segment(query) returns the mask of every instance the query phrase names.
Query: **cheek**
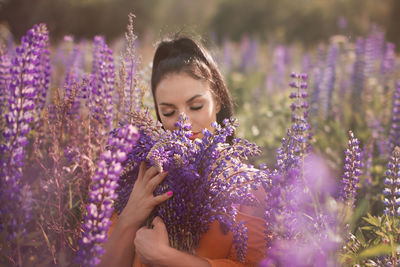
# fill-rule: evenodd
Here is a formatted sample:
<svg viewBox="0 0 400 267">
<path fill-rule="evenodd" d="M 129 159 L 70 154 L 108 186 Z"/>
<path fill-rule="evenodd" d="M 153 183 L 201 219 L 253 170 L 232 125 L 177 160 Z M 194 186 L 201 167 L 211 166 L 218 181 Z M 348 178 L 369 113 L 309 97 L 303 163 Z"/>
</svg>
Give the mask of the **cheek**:
<svg viewBox="0 0 400 267">
<path fill-rule="evenodd" d="M 203 128 L 207 128 L 210 129 L 211 125 L 212 122 L 216 121 L 216 112 L 215 108 L 211 105 L 209 105 L 204 111 L 198 118 L 199 118 L 199 121 L 203 127 Z"/>
<path fill-rule="evenodd" d="M 164 129 L 173 131 L 175 127 L 174 126 L 176 122 L 174 119 L 170 118 L 163 117 L 165 118 L 161 118 L 162 126 L 163 124 Z"/>
</svg>

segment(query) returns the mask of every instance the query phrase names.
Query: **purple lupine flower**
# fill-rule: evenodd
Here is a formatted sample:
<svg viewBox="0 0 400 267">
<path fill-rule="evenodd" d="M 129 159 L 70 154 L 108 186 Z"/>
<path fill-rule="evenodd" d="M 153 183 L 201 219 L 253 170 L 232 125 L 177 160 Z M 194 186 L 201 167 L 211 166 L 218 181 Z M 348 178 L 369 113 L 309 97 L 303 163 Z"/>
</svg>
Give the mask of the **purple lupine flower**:
<svg viewBox="0 0 400 267">
<path fill-rule="evenodd" d="M 374 142 L 372 141 L 373 142 L 369 142 L 365 147 L 362 154 L 363 158 L 363 162 L 365 162 L 364 169 L 365 178 L 364 181 L 365 184 L 371 186 L 372 184 L 372 179 L 371 172 L 373 156 L 374 148 Z"/>
<path fill-rule="evenodd" d="M 371 57 L 372 61 L 376 61 L 381 60 L 383 56 L 384 48 L 385 35 L 384 31 L 380 30 L 376 25 L 372 25 L 371 31 L 367 39 L 371 39 Z M 375 71 L 375 66 L 373 68 Z"/>
<path fill-rule="evenodd" d="M 392 97 L 393 101 L 392 104 L 391 125 L 389 133 L 388 143 L 391 150 L 396 146 L 400 146 L 400 80 L 398 80 L 396 84 L 396 87 Z"/>
<path fill-rule="evenodd" d="M 9 97 L 9 92 L 8 88 L 9 84 L 11 81 L 11 61 L 9 56 L 7 53 L 7 51 L 0 48 L 0 114 L 1 112 L 2 114 L 4 109 L 7 104 L 7 100 Z"/>
<path fill-rule="evenodd" d="M 271 195 L 269 190 L 266 205 L 273 204 L 268 210 L 268 215 L 273 215 L 266 218 L 267 227 L 274 237 L 268 239 L 269 245 L 267 248 L 267 257 L 260 266 L 313 266 L 313 263 L 321 264 L 329 262 L 335 262 L 334 253 L 339 249 L 340 234 L 337 230 L 338 223 L 336 219 L 337 215 L 335 211 L 331 209 L 328 199 L 330 195 L 334 193 L 335 189 L 335 183 L 333 178 L 323 160 L 316 155 L 308 154 L 304 160 L 304 172 L 300 171 L 300 168 L 292 169 L 292 172 L 286 173 L 289 177 L 280 180 L 291 180 L 285 185 L 281 184 L 278 186 L 272 182 L 272 188 L 279 187 L 280 193 Z M 301 175 L 305 179 L 299 179 Z M 268 221 L 272 219 L 272 224 Z"/>
<path fill-rule="evenodd" d="M 319 97 L 319 101 L 321 104 L 321 112 L 323 117 L 327 117 L 331 111 L 332 107 L 332 97 L 335 85 L 336 73 L 336 66 L 338 58 L 339 49 L 336 44 L 332 44 L 329 49 L 324 70 L 323 69 L 323 74 L 320 87 Z"/>
<path fill-rule="evenodd" d="M 285 78 L 288 61 L 288 52 L 286 47 L 281 45 L 275 48 L 273 52 L 273 61 L 275 77 L 274 84 L 274 89 L 280 89 L 284 87 L 284 78 Z"/>
<path fill-rule="evenodd" d="M 85 91 L 82 91 L 82 84 L 80 87 L 78 81 L 82 78 L 83 81 L 87 80 L 86 76 L 83 75 L 83 54 L 82 50 L 80 46 L 75 46 L 67 59 L 66 66 L 64 82 L 65 95 L 68 100 L 72 95 L 74 90 L 76 91 L 80 89 L 78 92 L 73 93 L 77 96 L 73 98 L 71 105 L 71 109 L 67 112 L 70 114 L 77 114 L 80 106 L 80 99 L 85 99 L 87 92 L 87 83 L 83 83 L 85 87 Z M 64 41 L 67 37 L 67 40 L 72 37 L 64 36 Z"/>
<path fill-rule="evenodd" d="M 100 261 L 100 257 L 104 252 L 102 245 L 107 240 L 107 230 L 110 224 L 110 219 L 113 209 L 113 201 L 117 198 L 116 189 L 118 185 L 118 180 L 123 168 L 121 164 L 126 160 L 128 154 L 138 139 L 138 132 L 134 126 L 130 125 L 119 129 L 114 136 L 110 136 L 108 142 L 111 149 L 102 153 L 100 161 L 90 187 L 89 198 L 87 206 L 87 213 L 84 220 L 82 238 L 80 242 L 81 249 L 79 250 L 78 261 L 85 266 L 96 266 Z"/>
<path fill-rule="evenodd" d="M 41 113 L 42 112 L 46 102 L 47 94 L 50 88 L 50 77 L 51 73 L 50 60 L 50 55 L 49 46 L 47 42 L 46 45 L 43 49 L 43 51 L 40 57 L 38 66 L 36 66 L 37 70 L 37 76 L 35 79 L 35 84 L 32 86 L 36 87 L 37 92 L 37 96 L 36 100 L 37 102 L 35 106 L 36 113 L 37 113 L 39 118 Z M 48 37 L 45 38 L 48 39 Z"/>
<path fill-rule="evenodd" d="M 395 56 L 395 45 L 392 43 L 386 43 L 386 47 L 384 55 L 382 60 L 381 67 L 381 74 L 389 74 L 393 73 L 394 68 Z"/>
<path fill-rule="evenodd" d="M 232 59 L 233 53 L 232 49 L 233 51 L 232 45 L 230 41 L 226 39 L 224 39 L 223 44 L 223 57 L 220 63 L 221 66 L 226 70 L 232 67 L 233 61 Z"/>
<path fill-rule="evenodd" d="M 387 158 L 389 154 L 389 146 L 390 146 L 387 141 L 385 135 L 385 130 L 382 126 L 379 120 L 374 118 L 367 118 L 367 122 L 368 126 L 370 129 L 373 140 L 375 140 L 378 152 L 379 152 L 380 157 L 385 158 Z"/>
<path fill-rule="evenodd" d="M 353 88 L 352 90 L 353 100 L 361 99 L 359 98 L 360 94 L 361 96 L 364 88 L 365 78 L 364 73 L 365 59 L 364 61 L 365 48 L 365 43 L 364 39 L 360 38 L 358 38 L 355 45 L 355 52 L 356 58 L 353 66 L 352 75 L 352 84 L 351 88 Z M 357 109 L 359 108 L 359 104 L 358 106 L 355 102 L 353 106 Z"/>
<path fill-rule="evenodd" d="M 356 199 L 359 180 L 359 176 L 361 175 L 362 159 L 361 152 L 358 139 L 355 137 L 352 131 L 349 131 L 349 135 L 350 137 L 348 143 L 348 147 L 345 151 L 344 172 L 342 179 L 342 185 L 341 194 L 340 198 L 348 204 L 348 205 L 353 206 Z"/>
<path fill-rule="evenodd" d="M 387 166 L 388 168 L 386 172 L 386 177 L 384 180 L 385 187 L 383 193 L 384 198 L 383 202 L 385 206 L 384 213 L 387 215 L 396 216 L 400 216 L 400 147 L 396 146 L 393 151 L 391 157 Z"/>
<path fill-rule="evenodd" d="M 311 71 L 312 67 L 311 57 L 309 53 L 305 53 L 302 59 L 302 72 L 305 73 L 309 73 Z"/>
<path fill-rule="evenodd" d="M 106 131 L 111 130 L 113 117 L 112 107 L 112 100 L 114 88 L 115 69 L 113 61 L 112 52 L 108 47 L 104 40 L 104 38 L 100 36 L 96 36 L 94 39 L 94 49 L 93 58 L 92 75 L 94 76 L 91 96 L 92 96 L 90 108 L 92 116 L 102 124 L 103 124 Z"/>
<path fill-rule="evenodd" d="M 364 60 L 365 64 L 364 65 L 364 77 L 368 77 L 372 76 L 375 72 L 375 61 L 377 57 L 376 42 L 376 37 L 374 33 L 372 33 L 365 39 Z"/>
<path fill-rule="evenodd" d="M 257 53 L 258 51 L 259 43 L 257 39 L 253 38 L 252 39 L 247 36 L 242 37 L 241 48 L 242 52 L 241 59 L 240 71 L 245 72 L 250 68 L 252 68 L 256 67 Z"/>
<path fill-rule="evenodd" d="M 310 98 L 310 107 L 311 105 L 310 112 L 313 114 L 318 114 L 320 106 L 320 100 L 319 102 L 321 92 L 321 88 L 323 76 L 323 72 L 325 63 L 325 53 L 324 49 L 320 46 L 319 45 L 317 52 L 317 57 L 316 62 L 312 71 L 313 82 L 313 86 Z"/>
<path fill-rule="evenodd" d="M 7 229 L 7 238 L 11 241 L 19 234 L 23 234 L 25 230 L 23 225 L 30 216 L 30 204 L 26 202 L 29 198 L 23 198 L 30 195 L 28 187 L 24 186 L 22 169 L 24 165 L 25 150 L 24 148 L 28 143 L 27 135 L 30 131 L 36 102 L 38 98 L 36 85 L 40 83 L 40 68 L 37 67 L 41 62 L 42 55 L 46 52 L 48 37 L 47 27 L 43 24 L 39 24 L 30 29 L 26 35 L 22 37 L 20 46 L 16 48 L 16 52 L 15 56 L 11 61 L 12 64 L 10 70 L 11 76 L 11 80 L 8 86 L 8 109 L 5 116 L 7 125 L 3 133 L 4 141 L 0 148 L 2 156 L 1 158 L 0 203 L 0 213 L 2 217 L 0 228 Z M 19 214 L 24 214 L 24 219 L 19 216 Z"/>
<path fill-rule="evenodd" d="M 287 132 L 287 137 L 282 139 L 282 146 L 277 151 L 277 164 L 278 168 L 282 173 L 296 165 L 298 160 L 309 152 L 311 151 L 310 139 L 312 139 L 312 134 L 310 131 L 310 125 L 307 121 L 309 104 L 306 100 L 308 94 L 306 90 L 308 86 L 306 82 L 308 78 L 308 74 L 302 74 L 292 73 L 291 76 L 294 80 L 289 84 L 295 91 L 290 93 L 290 98 L 295 100 L 291 105 L 292 113 L 292 123 L 291 127 Z"/>
<path fill-rule="evenodd" d="M 292 73 L 291 77 L 295 80 L 289 85 L 296 90 L 290 94 L 290 98 L 295 99 L 291 106 L 292 112 L 292 126 L 287 132 L 287 136 L 282 139 L 282 145 L 277 151 L 277 170 L 269 174 L 271 181 L 269 185 L 263 185 L 269 197 L 265 201 L 266 234 L 267 248 L 270 249 L 273 236 L 277 234 L 280 239 L 290 239 L 295 235 L 296 213 L 296 203 L 299 200 L 294 200 L 292 196 L 300 194 L 304 173 L 300 170 L 303 170 L 304 159 L 311 150 L 310 140 L 312 137 L 310 130 L 310 126 L 307 121 L 308 113 L 308 104 L 305 99 L 309 96 L 306 91 L 308 74 L 302 74 Z M 280 218 L 286 218 L 283 222 Z"/>
<path fill-rule="evenodd" d="M 247 233 L 243 223 L 234 221 L 237 211 L 234 204 L 242 204 L 251 205 L 257 202 L 251 192 L 257 189 L 262 181 L 268 185 L 266 170 L 259 170 L 243 163 L 248 157 L 257 155 L 260 151 L 257 146 L 239 138 L 233 139 L 231 144 L 226 143 L 227 137 L 232 135 L 238 125 L 235 121 L 225 120 L 223 126 L 213 123 L 214 132 L 204 129 L 202 139 L 190 140 L 191 128 L 182 114 L 174 131 L 166 131 L 154 124 L 148 113 L 137 113 L 133 117 L 140 131 L 140 137 L 136 145 L 128 156 L 129 160 L 126 165 L 124 173 L 120 179 L 119 198 L 115 208 L 121 212 L 127 201 L 138 173 L 138 166 L 141 161 L 145 161 L 159 170 L 167 170 L 168 174 L 161 185 L 153 192 L 157 195 L 169 190 L 174 191 L 174 197 L 159 206 L 152 216 L 159 215 L 167 226 L 171 246 L 180 250 L 193 253 L 198 244 L 201 235 L 208 230 L 210 223 L 217 220 L 222 224 L 224 231 L 232 230 L 237 255 L 240 260 L 244 259 L 246 252 Z"/>
</svg>

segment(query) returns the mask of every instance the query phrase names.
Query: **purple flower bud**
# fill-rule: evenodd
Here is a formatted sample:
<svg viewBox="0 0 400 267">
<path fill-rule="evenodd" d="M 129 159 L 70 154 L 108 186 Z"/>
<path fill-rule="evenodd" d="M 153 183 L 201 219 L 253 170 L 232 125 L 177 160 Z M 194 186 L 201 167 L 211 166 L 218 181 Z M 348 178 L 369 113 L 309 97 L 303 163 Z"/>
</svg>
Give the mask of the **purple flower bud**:
<svg viewBox="0 0 400 267">
<path fill-rule="evenodd" d="M 293 88 L 298 88 L 298 86 L 296 82 L 291 82 L 290 81 L 289 86 Z"/>
<path fill-rule="evenodd" d="M 308 75 L 309 74 L 304 73 L 300 74 L 300 78 L 303 80 L 307 80 L 308 79 Z"/>
</svg>

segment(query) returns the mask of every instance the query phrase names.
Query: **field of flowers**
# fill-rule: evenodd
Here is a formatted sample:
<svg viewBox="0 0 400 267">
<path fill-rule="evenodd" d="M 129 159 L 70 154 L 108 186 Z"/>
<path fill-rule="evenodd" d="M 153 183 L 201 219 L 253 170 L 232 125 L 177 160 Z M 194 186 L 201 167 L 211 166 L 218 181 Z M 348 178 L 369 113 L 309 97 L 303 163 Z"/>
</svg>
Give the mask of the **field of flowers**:
<svg viewBox="0 0 400 267">
<path fill-rule="evenodd" d="M 266 43 L 244 35 L 240 44 L 227 40 L 211 47 L 235 100 L 235 115 L 240 125 L 233 120 L 215 126 L 215 133 L 205 133 L 203 140 L 194 143 L 188 139 L 190 126 L 181 121 L 173 133 L 165 131 L 153 122 L 152 98 L 148 90 L 151 66 L 140 53 L 148 50 L 134 34 L 132 15 L 124 39 L 109 45 L 101 36 L 77 42 L 69 35 L 57 44 L 50 45 L 48 31 L 45 24 L 34 25 L 19 42 L 2 27 L 0 33 L 0 165 L 0 266 L 94 266 L 99 262 L 113 210 L 122 208 L 133 182 L 126 173 L 134 172 L 138 161 L 147 160 L 159 168 L 171 170 L 184 164 L 189 171 L 176 172 L 182 180 L 174 192 L 185 191 L 197 184 L 196 179 L 205 179 L 221 201 L 213 203 L 214 209 L 200 210 L 202 224 L 195 226 L 205 232 L 207 222 L 218 219 L 233 231 L 239 259 L 244 257 L 246 237 L 242 225 L 233 223 L 234 203 L 252 203 L 251 190 L 262 186 L 266 190 L 265 209 L 267 248 L 263 266 L 398 266 L 400 262 L 400 66 L 394 45 L 386 41 L 384 31 L 373 26 L 368 36 L 351 39 L 341 35 L 332 36 L 329 42 L 316 45 L 313 49 L 306 49 L 297 44 L 285 45 L 271 41 Z M 258 167 L 257 175 L 251 178 L 247 174 L 233 175 L 223 172 L 228 161 L 241 169 L 237 160 L 248 159 L 248 163 Z M 217 149 L 236 128 L 237 137 L 221 156 Z M 217 173 L 229 178 L 229 183 L 208 179 Z M 194 197 L 190 201 L 206 204 L 206 198 Z M 165 221 L 172 223 L 182 217 L 170 218 L 167 213 Z M 173 209 L 181 203 L 177 199 L 168 205 Z M 216 168 L 194 169 L 201 164 Z M 178 182 L 170 181 L 166 186 L 173 188 Z M 223 210 L 228 216 L 215 216 Z M 193 236 L 194 245 L 201 231 Z"/>
</svg>

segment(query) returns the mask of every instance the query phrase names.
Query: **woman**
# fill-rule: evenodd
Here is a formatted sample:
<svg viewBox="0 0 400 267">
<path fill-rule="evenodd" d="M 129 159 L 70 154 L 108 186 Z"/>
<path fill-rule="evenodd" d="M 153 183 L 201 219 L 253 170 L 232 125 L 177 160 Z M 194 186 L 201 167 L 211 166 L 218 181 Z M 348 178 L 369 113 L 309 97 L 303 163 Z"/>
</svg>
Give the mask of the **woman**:
<svg viewBox="0 0 400 267">
<path fill-rule="evenodd" d="M 153 221 L 153 228 L 140 227 L 155 207 L 173 196 L 173 191 L 154 197 L 153 192 L 157 186 L 166 177 L 167 173 L 158 173 L 154 167 L 147 168 L 142 162 L 138 176 L 127 204 L 118 219 L 114 218 L 105 248 L 105 253 L 102 258 L 101 266 L 145 266 L 145 264 L 152 266 L 255 266 L 263 257 L 263 253 L 265 249 L 263 227 L 263 220 L 257 216 L 262 217 L 262 208 L 246 207 L 241 207 L 236 220 L 244 220 L 248 229 L 248 239 L 247 256 L 244 264 L 240 263 L 235 257 L 232 234 L 224 235 L 218 222 L 214 221 L 211 225 L 209 231 L 201 237 L 195 256 L 177 250 L 169 246 L 167 230 L 162 220 L 157 216 Z M 190 38 L 183 37 L 161 42 L 157 49 L 154 57 L 151 84 L 157 117 L 165 129 L 172 131 L 180 113 L 185 113 L 192 126 L 193 139 L 202 137 L 202 129 L 206 128 L 212 131 L 211 123 L 215 121 L 221 124 L 224 119 L 233 116 L 233 106 L 231 97 L 223 81 L 222 77 L 209 53 L 197 42 Z"/>
</svg>

